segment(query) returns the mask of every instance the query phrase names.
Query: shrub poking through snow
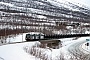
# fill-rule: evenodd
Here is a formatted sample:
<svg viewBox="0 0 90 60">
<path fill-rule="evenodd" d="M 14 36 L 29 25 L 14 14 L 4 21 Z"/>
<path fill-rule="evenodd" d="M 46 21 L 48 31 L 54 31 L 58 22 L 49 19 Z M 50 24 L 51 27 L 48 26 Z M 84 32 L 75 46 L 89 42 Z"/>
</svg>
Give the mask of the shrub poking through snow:
<svg viewBox="0 0 90 60">
<path fill-rule="evenodd" d="M 78 55 L 77 53 L 77 56 L 73 54 L 69 53 L 71 54 L 64 54 L 60 51 L 59 55 L 55 56 L 55 58 L 52 57 L 52 51 L 53 53 L 52 49 L 48 48 L 41 48 L 40 44 L 38 43 L 34 43 L 36 44 L 31 47 L 29 46 L 25 46 L 24 49 L 25 51 L 33 56 L 34 56 L 40 60 L 88 60 L 85 58 L 87 57 L 81 54 Z M 87 54 L 87 56 L 88 56 L 88 55 Z"/>
<path fill-rule="evenodd" d="M 44 60 L 50 60 L 52 59 L 48 56 L 47 52 L 51 50 L 44 48 L 40 48 L 40 45 L 38 44 L 33 45 L 32 47 L 26 46 L 24 48 L 25 51 L 30 54 L 36 57 L 37 58 Z"/>
</svg>

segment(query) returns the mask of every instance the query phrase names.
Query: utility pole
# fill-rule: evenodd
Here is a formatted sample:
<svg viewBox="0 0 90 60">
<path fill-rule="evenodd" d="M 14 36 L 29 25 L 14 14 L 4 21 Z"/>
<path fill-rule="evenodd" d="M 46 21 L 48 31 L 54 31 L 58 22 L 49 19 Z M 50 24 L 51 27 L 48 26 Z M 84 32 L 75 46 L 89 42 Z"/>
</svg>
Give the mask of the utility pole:
<svg viewBox="0 0 90 60">
<path fill-rule="evenodd" d="M 6 27 L 5 28 L 5 39 L 4 43 L 6 43 Z M 4 25 L 5 27 L 6 25 L 6 24 L 5 22 Z"/>
</svg>

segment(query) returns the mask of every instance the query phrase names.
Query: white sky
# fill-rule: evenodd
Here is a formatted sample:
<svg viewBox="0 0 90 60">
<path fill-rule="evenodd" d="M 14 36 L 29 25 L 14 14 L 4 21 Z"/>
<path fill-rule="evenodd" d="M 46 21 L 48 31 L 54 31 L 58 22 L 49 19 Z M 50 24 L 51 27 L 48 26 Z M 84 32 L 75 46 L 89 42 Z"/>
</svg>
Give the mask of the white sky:
<svg viewBox="0 0 90 60">
<path fill-rule="evenodd" d="M 68 1 L 72 1 L 78 3 L 83 4 L 90 8 L 90 0 L 65 0 Z"/>
</svg>

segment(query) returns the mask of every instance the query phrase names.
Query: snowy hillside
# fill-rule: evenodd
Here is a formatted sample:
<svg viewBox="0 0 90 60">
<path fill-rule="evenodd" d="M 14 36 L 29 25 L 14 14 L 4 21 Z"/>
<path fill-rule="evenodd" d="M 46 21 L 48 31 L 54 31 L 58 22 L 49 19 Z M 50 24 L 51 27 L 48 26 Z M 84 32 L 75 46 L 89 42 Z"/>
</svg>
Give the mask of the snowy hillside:
<svg viewBox="0 0 90 60">
<path fill-rule="evenodd" d="M 33 13 L 37 15 L 39 14 L 42 15 L 49 16 L 47 15 L 54 16 L 61 17 L 59 16 L 64 17 L 62 16 L 66 17 L 65 16 L 70 18 L 70 16 L 74 17 L 75 18 L 80 18 L 81 20 L 81 16 L 83 18 L 87 18 L 85 17 L 90 18 L 86 16 L 89 16 L 90 10 L 88 8 L 76 5 L 72 3 L 66 1 L 60 0 L 62 1 L 49 0 L 45 1 L 39 0 L 29 0 L 31 1 L 23 0 L 22 1 L 16 0 L 10 0 L 12 1 L 4 0 L 6 1 L 1 1 L 0 4 L 2 7 L 1 9 L 0 7 L 1 11 L 7 12 L 6 13 L 8 12 L 13 13 L 31 13 L 32 14 Z M 80 14 L 79 15 L 79 16 L 76 15 Z M 59 13 L 61 14 L 58 14 Z M 73 14 L 74 13 L 76 14 Z"/>
<path fill-rule="evenodd" d="M 61 1 L 57 0 L 21 0 L 23 1 L 19 0 L 0 0 L 0 32 L 2 32 L 2 34 L 0 34 L 0 36 L 5 36 L 13 34 L 25 33 L 30 32 L 41 32 L 45 34 L 52 34 L 59 33 L 57 34 L 64 33 L 62 34 L 75 33 L 84 33 L 88 30 L 89 32 L 89 27 L 90 25 L 88 25 L 88 27 L 81 25 L 85 23 L 89 24 L 90 20 L 90 8 L 86 7 L 83 5 L 78 4 L 69 2 L 64 0 L 59 0 Z M 79 23 L 77 27 L 74 23 L 74 22 Z M 75 30 L 73 31 L 70 30 Z"/>
</svg>

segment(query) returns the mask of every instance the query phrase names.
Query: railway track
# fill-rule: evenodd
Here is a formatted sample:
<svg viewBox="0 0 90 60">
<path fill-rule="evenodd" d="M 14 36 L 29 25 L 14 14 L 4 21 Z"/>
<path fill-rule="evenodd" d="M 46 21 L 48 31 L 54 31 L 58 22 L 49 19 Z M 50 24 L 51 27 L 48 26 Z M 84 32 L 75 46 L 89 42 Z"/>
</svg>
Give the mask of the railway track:
<svg viewBox="0 0 90 60">
<path fill-rule="evenodd" d="M 68 51 L 76 57 L 73 59 L 80 60 L 90 60 L 90 54 L 87 54 L 80 50 L 80 45 L 86 41 L 79 41 L 81 42 L 74 43 L 74 44 L 69 47 L 71 48 L 68 48 Z"/>
</svg>

